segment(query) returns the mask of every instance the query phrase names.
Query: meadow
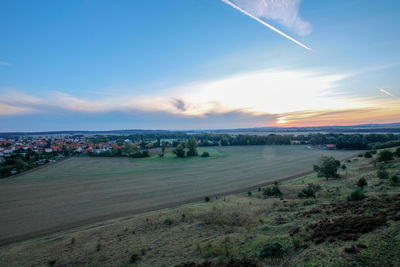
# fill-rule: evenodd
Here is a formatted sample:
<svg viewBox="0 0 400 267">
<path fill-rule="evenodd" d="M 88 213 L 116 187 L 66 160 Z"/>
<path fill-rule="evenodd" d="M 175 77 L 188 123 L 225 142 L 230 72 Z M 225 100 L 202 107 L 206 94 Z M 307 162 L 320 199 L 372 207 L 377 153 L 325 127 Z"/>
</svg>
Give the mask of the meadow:
<svg viewBox="0 0 400 267">
<path fill-rule="evenodd" d="M 201 200 L 206 196 L 214 197 L 225 194 L 249 190 L 270 182 L 306 173 L 312 170 L 312 165 L 322 155 L 332 155 L 339 160 L 357 152 L 353 151 L 330 151 L 309 149 L 305 146 L 246 146 L 236 147 L 201 148 L 200 152 L 209 151 L 211 156 L 207 158 L 198 157 L 181 159 L 168 154 L 163 158 L 156 156 L 140 159 L 75 157 L 15 178 L 0 180 L 0 208 L 2 215 L 0 219 L 1 231 L 0 240 L 2 244 L 85 224 L 126 215 L 175 206 L 185 203 Z"/>
</svg>

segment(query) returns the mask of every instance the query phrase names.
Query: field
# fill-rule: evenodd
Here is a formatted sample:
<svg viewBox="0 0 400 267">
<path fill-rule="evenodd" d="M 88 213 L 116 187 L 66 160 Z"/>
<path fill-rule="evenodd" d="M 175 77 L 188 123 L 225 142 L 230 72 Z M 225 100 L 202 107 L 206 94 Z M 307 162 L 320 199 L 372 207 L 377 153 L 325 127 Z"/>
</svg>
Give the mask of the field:
<svg viewBox="0 0 400 267">
<path fill-rule="evenodd" d="M 303 146 L 245 146 L 243 147 L 224 147 L 203 149 L 211 152 L 211 158 L 200 158 L 178 159 L 169 154 L 164 158 L 154 157 L 142 159 L 112 158 L 99 158 L 79 157 L 68 159 L 48 167 L 37 170 L 15 178 L 0 180 L 0 198 L 1 224 L 0 243 L 20 240 L 39 235 L 110 218 L 173 206 L 202 199 L 206 196 L 215 196 L 255 188 L 259 185 L 311 171 L 314 162 L 323 154 L 333 155 L 340 160 L 357 152 L 353 151 L 329 151 L 313 150 Z"/>
</svg>

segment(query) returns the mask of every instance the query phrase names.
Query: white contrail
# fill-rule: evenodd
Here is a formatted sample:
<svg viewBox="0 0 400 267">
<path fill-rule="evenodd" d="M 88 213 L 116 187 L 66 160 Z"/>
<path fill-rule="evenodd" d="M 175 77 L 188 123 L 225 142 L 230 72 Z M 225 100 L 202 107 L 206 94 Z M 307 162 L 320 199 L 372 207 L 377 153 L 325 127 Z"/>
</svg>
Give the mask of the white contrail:
<svg viewBox="0 0 400 267">
<path fill-rule="evenodd" d="M 292 41 L 302 47 L 308 50 L 312 50 L 312 49 L 293 38 L 283 32 L 271 25 L 267 23 L 255 16 L 246 11 L 228 0 L 220 0 L 223 2 L 227 4 L 246 15 L 257 21 L 267 27 L 283 36 L 288 39 Z"/>
<path fill-rule="evenodd" d="M 389 96 L 394 97 L 396 97 L 394 95 L 382 88 L 379 88 L 379 91 Z"/>
</svg>

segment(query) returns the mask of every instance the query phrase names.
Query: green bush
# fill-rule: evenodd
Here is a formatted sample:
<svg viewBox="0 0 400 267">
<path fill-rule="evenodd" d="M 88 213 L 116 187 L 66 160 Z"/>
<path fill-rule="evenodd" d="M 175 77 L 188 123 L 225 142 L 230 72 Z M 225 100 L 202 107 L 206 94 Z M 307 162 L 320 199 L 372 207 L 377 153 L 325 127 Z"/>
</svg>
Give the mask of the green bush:
<svg viewBox="0 0 400 267">
<path fill-rule="evenodd" d="M 259 256 L 261 259 L 270 258 L 281 258 L 285 255 L 287 251 L 286 250 L 281 244 L 276 242 L 274 243 L 267 242 L 263 247 L 260 252 Z"/>
<path fill-rule="evenodd" d="M 201 157 L 209 157 L 210 156 L 209 152 L 203 152 L 201 155 Z"/>
<path fill-rule="evenodd" d="M 389 178 L 389 174 L 385 169 L 381 169 L 377 171 L 377 176 L 381 179 L 387 179 Z"/>
<path fill-rule="evenodd" d="M 365 178 L 360 178 L 357 183 L 357 187 L 358 186 L 362 188 L 365 188 L 363 187 L 368 186 L 368 184 Z"/>
<path fill-rule="evenodd" d="M 315 198 L 316 197 L 316 193 L 321 190 L 321 186 L 316 184 L 310 183 L 307 187 L 303 188 L 301 192 L 299 192 L 298 196 L 301 198 L 307 198 L 311 197 Z"/>
<path fill-rule="evenodd" d="M 204 202 L 210 202 L 210 197 L 206 196 L 204 200 L 206 201 Z"/>
<path fill-rule="evenodd" d="M 384 150 L 380 152 L 378 156 L 378 161 L 380 162 L 384 162 L 388 161 L 393 160 L 394 153 L 389 150 Z"/>
<path fill-rule="evenodd" d="M 363 190 L 359 188 L 358 189 L 351 193 L 347 200 L 350 201 L 356 201 L 361 200 L 365 198 L 366 198 L 366 196 Z"/>
<path fill-rule="evenodd" d="M 395 156 L 400 158 L 400 147 L 399 147 L 395 150 L 394 154 Z"/>
<path fill-rule="evenodd" d="M 390 177 L 391 186 L 392 185 L 396 185 L 400 184 L 400 177 L 396 175 L 394 175 Z"/>
<path fill-rule="evenodd" d="M 274 186 L 270 187 L 267 188 L 263 190 L 263 195 L 266 196 L 274 196 L 279 197 L 283 195 L 279 188 L 278 184 L 274 184 Z"/>
<path fill-rule="evenodd" d="M 130 258 L 130 263 L 133 264 L 137 262 L 140 258 L 140 257 L 137 253 L 133 253 Z"/>
<path fill-rule="evenodd" d="M 372 156 L 371 152 L 368 151 L 364 153 L 364 157 L 367 158 L 372 158 Z"/>
</svg>

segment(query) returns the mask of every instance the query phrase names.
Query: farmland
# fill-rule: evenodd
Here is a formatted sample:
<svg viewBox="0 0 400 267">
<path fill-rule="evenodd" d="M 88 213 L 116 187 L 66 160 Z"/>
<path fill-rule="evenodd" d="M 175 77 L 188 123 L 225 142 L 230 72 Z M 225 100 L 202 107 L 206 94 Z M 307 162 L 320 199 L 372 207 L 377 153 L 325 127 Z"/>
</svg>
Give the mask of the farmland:
<svg viewBox="0 0 400 267">
<path fill-rule="evenodd" d="M 356 151 L 325 151 L 308 149 L 304 146 L 238 146 L 236 147 L 222 147 L 204 149 L 211 152 L 211 158 L 193 158 L 177 159 L 168 153 L 164 159 L 157 156 L 143 159 L 74 157 L 15 178 L 0 180 L 0 209 L 2 213 L 0 223 L 2 228 L 0 239 L 3 243 L 76 226 L 114 217 L 167 207 L 172 207 L 184 203 L 202 199 L 206 196 L 213 196 L 243 190 L 273 181 L 304 173 L 310 171 L 314 162 L 322 155 L 332 155 L 339 159 L 344 159 Z"/>
</svg>

